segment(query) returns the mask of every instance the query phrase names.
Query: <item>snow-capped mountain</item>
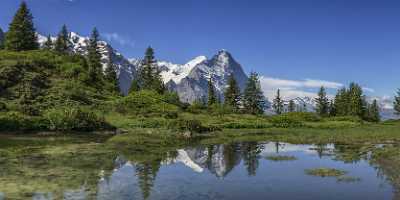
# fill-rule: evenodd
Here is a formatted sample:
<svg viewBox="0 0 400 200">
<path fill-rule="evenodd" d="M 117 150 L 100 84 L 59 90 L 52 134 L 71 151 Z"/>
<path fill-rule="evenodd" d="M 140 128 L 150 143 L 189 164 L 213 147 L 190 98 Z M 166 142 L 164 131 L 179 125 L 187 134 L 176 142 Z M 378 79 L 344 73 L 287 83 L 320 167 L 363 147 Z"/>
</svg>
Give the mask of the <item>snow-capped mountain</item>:
<svg viewBox="0 0 400 200">
<path fill-rule="evenodd" d="M 170 90 L 177 92 L 181 100 L 185 102 L 192 102 L 206 97 L 208 93 L 208 80 L 211 78 L 218 96 L 222 99 L 228 78 L 231 74 L 234 76 L 237 81 L 240 88 L 243 89 L 247 80 L 247 76 L 244 72 L 240 64 L 236 62 L 229 52 L 225 50 L 221 50 L 214 56 L 210 59 L 204 56 L 199 56 L 183 65 L 179 65 L 166 62 L 158 62 L 158 65 L 162 71 L 161 75 L 163 76 L 164 82 Z"/>
</svg>

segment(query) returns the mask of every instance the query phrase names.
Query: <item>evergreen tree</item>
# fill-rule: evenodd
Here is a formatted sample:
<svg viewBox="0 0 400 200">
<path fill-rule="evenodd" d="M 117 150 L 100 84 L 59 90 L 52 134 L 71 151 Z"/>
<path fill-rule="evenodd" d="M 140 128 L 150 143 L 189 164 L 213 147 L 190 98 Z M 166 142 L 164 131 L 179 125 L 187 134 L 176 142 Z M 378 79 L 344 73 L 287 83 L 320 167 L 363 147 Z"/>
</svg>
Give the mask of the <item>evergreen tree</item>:
<svg viewBox="0 0 400 200">
<path fill-rule="evenodd" d="M 61 53 L 68 53 L 71 45 L 70 42 L 70 35 L 66 26 L 67 25 L 63 25 L 62 28 L 57 37 L 55 44 L 54 43 L 55 47 L 54 48 L 56 52 Z"/>
<path fill-rule="evenodd" d="M 240 89 L 233 75 L 230 75 L 229 79 L 228 80 L 228 86 L 226 90 L 224 95 L 225 99 L 224 100 L 224 104 L 229 106 L 233 108 L 234 112 L 235 111 L 239 110 L 240 106 L 240 99 L 241 95 L 240 93 Z"/>
<path fill-rule="evenodd" d="M 397 94 L 395 97 L 394 106 L 395 113 L 398 115 L 400 115 L 400 89 L 398 89 Z"/>
<path fill-rule="evenodd" d="M 100 35 L 96 28 L 94 28 L 90 37 L 88 44 L 88 56 L 87 56 L 89 67 L 89 77 L 91 81 L 95 81 L 100 79 L 102 74 L 101 56 L 98 44 Z"/>
<path fill-rule="evenodd" d="M 331 100 L 329 106 L 329 116 L 332 116 L 330 117 L 335 116 L 336 116 L 337 113 L 336 110 L 335 104 L 333 100 Z"/>
<path fill-rule="evenodd" d="M 288 108 L 288 112 L 295 112 L 296 110 L 296 106 L 294 100 L 290 100 L 289 103 Z"/>
<path fill-rule="evenodd" d="M 369 106 L 368 111 L 369 114 L 368 115 L 369 120 L 373 122 L 379 122 L 381 120 L 380 116 L 379 107 L 376 99 L 374 99 L 372 104 Z"/>
<path fill-rule="evenodd" d="M 208 83 L 208 100 L 207 102 L 208 106 L 211 106 L 217 103 L 217 99 L 215 89 L 211 78 L 210 76 Z"/>
<path fill-rule="evenodd" d="M 139 79 L 138 78 L 134 78 L 131 83 L 130 90 L 129 88 L 129 93 L 136 92 L 141 90 L 139 82 Z"/>
<path fill-rule="evenodd" d="M 117 74 L 115 65 L 113 63 L 110 54 L 109 56 L 106 68 L 104 74 L 105 72 L 105 80 L 112 84 L 112 90 L 118 92 L 119 92 L 119 87 Z"/>
<path fill-rule="evenodd" d="M 0 27 L 0 50 L 4 48 L 4 33 L 2 29 Z"/>
<path fill-rule="evenodd" d="M 260 114 L 264 113 L 264 108 L 265 110 L 266 106 L 265 98 L 261 89 L 261 87 L 258 74 L 253 72 L 252 72 L 249 77 L 246 84 L 246 88 L 245 88 L 243 97 L 244 103 L 243 101 L 245 111 L 251 114 Z"/>
<path fill-rule="evenodd" d="M 30 11 L 27 6 L 26 2 L 23 1 L 20 6 L 13 19 L 9 26 L 9 29 L 6 35 L 5 44 L 5 49 L 15 51 L 20 51 L 35 50 L 39 48 L 39 45 L 37 41 L 37 37 L 35 27 L 34 29 L 33 17 Z"/>
<path fill-rule="evenodd" d="M 52 50 L 53 48 L 53 43 L 50 35 L 48 35 L 47 39 L 43 46 L 43 49 L 48 50 Z"/>
<path fill-rule="evenodd" d="M 277 94 L 274 100 L 273 101 L 273 108 L 276 114 L 278 114 L 278 115 L 283 113 L 283 110 L 284 106 L 282 98 L 280 94 L 280 89 L 278 89 L 277 92 Z"/>
<path fill-rule="evenodd" d="M 348 115 L 349 111 L 348 112 L 349 104 L 348 106 L 349 102 L 348 91 L 347 92 L 346 88 L 341 88 L 343 89 L 338 90 L 337 95 L 336 93 L 334 104 L 334 108 L 333 108 L 335 111 L 337 116 L 344 116 Z"/>
<path fill-rule="evenodd" d="M 166 89 L 161 76 L 161 72 L 157 66 L 156 61 L 154 56 L 154 52 L 153 48 L 149 47 L 146 50 L 144 59 L 142 62 L 142 67 L 139 73 L 140 74 L 138 78 L 139 78 L 138 82 L 141 89 L 154 90 L 161 94 L 162 93 L 164 93 Z"/>
<path fill-rule="evenodd" d="M 359 85 L 355 83 L 351 83 L 349 89 L 349 106 L 349 115 L 363 117 L 365 110 L 363 98 L 363 94 L 362 89 Z"/>
<path fill-rule="evenodd" d="M 326 91 L 324 87 L 321 87 L 318 93 L 318 97 L 316 98 L 315 99 L 317 106 L 316 104 L 316 109 L 317 113 L 321 116 L 327 116 L 329 113 L 329 101 L 327 97 Z"/>
</svg>

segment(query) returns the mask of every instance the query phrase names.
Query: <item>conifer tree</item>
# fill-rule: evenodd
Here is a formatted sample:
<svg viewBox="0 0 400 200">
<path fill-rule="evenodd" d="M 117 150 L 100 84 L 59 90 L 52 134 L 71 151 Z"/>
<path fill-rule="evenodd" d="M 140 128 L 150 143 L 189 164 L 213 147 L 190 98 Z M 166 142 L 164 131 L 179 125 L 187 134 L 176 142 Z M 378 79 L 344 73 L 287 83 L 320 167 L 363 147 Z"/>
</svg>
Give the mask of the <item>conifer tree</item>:
<svg viewBox="0 0 400 200">
<path fill-rule="evenodd" d="M 283 113 L 283 110 L 284 106 L 282 98 L 280 94 L 280 88 L 279 90 L 278 88 L 277 93 L 274 100 L 273 101 L 273 108 L 276 114 L 278 114 L 278 115 Z"/>
<path fill-rule="evenodd" d="M 349 115 L 363 117 L 365 110 L 363 98 L 363 94 L 362 89 L 359 85 L 355 83 L 351 83 L 349 89 L 349 111 Z"/>
<path fill-rule="evenodd" d="M 88 56 L 87 56 L 89 67 L 89 77 L 91 81 L 95 81 L 100 79 L 102 74 L 101 56 L 98 44 L 99 38 L 100 37 L 99 33 L 96 28 L 94 28 L 90 37 L 88 44 Z"/>
<path fill-rule="evenodd" d="M 9 26 L 9 29 L 6 35 L 5 44 L 5 49 L 15 51 L 20 51 L 35 50 L 39 48 L 39 45 L 37 41 L 37 36 L 33 21 L 33 17 L 24 0 L 20 6 L 13 19 Z"/>
<path fill-rule="evenodd" d="M 324 87 L 321 87 L 318 93 L 318 97 L 314 99 L 317 105 L 316 104 L 316 109 L 317 113 L 321 116 L 327 116 L 329 113 L 329 99 L 327 97 L 326 91 Z"/>
<path fill-rule="evenodd" d="M 56 52 L 61 53 L 68 53 L 71 45 L 70 42 L 70 35 L 66 26 L 67 25 L 63 25 L 62 28 L 57 37 L 55 44 L 54 43 L 55 47 L 54 48 Z"/>
<path fill-rule="evenodd" d="M 4 33 L 2 29 L 0 27 L 0 50 L 4 48 Z"/>
<path fill-rule="evenodd" d="M 394 106 L 395 114 L 400 115 L 400 89 L 398 89 L 397 93 L 394 98 L 395 98 L 394 101 Z"/>
<path fill-rule="evenodd" d="M 43 46 L 43 49 L 46 50 L 52 50 L 53 48 L 53 43 L 50 35 L 48 35 L 47 39 Z"/>
<path fill-rule="evenodd" d="M 109 56 L 106 68 L 105 69 L 105 80 L 112 84 L 112 90 L 118 92 L 119 92 L 119 87 L 117 73 L 116 68 L 112 61 L 110 54 Z"/>
<path fill-rule="evenodd" d="M 288 108 L 288 112 L 295 112 L 296 110 L 296 106 L 294 100 L 290 100 L 289 103 Z"/>
<path fill-rule="evenodd" d="M 331 100 L 329 106 L 329 116 L 334 117 L 332 116 L 336 116 L 337 113 L 336 110 L 335 104 L 333 100 Z"/>
<path fill-rule="evenodd" d="M 240 106 L 240 102 L 241 98 L 240 89 L 233 75 L 230 75 L 229 79 L 228 77 L 228 86 L 226 90 L 224 95 L 225 99 L 224 100 L 224 104 L 229 106 L 235 111 L 239 110 Z"/>
<path fill-rule="evenodd" d="M 376 99 L 374 99 L 372 103 L 369 107 L 368 111 L 369 115 L 369 117 L 368 117 L 370 121 L 375 122 L 379 122 L 381 119 L 379 109 L 379 107 Z"/>
<path fill-rule="evenodd" d="M 336 115 L 340 116 L 344 116 L 348 115 L 349 111 L 348 112 L 349 104 L 348 106 L 349 102 L 348 91 L 347 92 L 346 88 L 343 88 L 339 89 L 335 97 L 334 105 L 334 109 L 336 113 Z"/>
<path fill-rule="evenodd" d="M 208 106 L 211 106 L 217 103 L 217 99 L 215 89 L 211 78 L 210 76 L 208 83 L 208 100 L 207 102 Z"/>
<path fill-rule="evenodd" d="M 249 77 L 247 81 L 245 89 L 243 95 L 243 100 L 244 100 L 243 104 L 245 111 L 251 114 L 260 114 L 264 113 L 264 110 L 266 107 L 265 97 L 264 96 L 261 87 L 258 74 L 254 72 L 252 72 Z"/>
<path fill-rule="evenodd" d="M 131 83 L 130 90 L 129 88 L 129 93 L 137 92 L 141 90 L 140 83 L 139 85 L 139 80 L 138 78 L 134 78 Z"/>
<path fill-rule="evenodd" d="M 154 90 L 161 94 L 162 93 L 164 93 L 166 89 L 161 76 L 161 72 L 157 66 L 156 61 L 154 56 L 154 52 L 153 48 L 149 47 L 146 50 L 144 59 L 142 62 L 142 68 L 140 69 L 139 76 L 139 80 L 137 80 L 140 85 L 140 89 Z"/>
</svg>

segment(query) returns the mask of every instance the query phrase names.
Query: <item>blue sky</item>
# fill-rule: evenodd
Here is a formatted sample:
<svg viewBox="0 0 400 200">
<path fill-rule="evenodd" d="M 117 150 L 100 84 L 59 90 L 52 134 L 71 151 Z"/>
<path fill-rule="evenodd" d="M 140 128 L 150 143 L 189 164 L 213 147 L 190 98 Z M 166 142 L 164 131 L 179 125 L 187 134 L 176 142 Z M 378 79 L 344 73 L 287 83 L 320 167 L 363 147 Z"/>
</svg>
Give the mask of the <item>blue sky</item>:
<svg viewBox="0 0 400 200">
<path fill-rule="evenodd" d="M 199 55 L 211 56 L 221 49 L 227 49 L 243 66 L 246 72 L 255 71 L 266 77 L 262 84 L 269 88 L 286 87 L 287 91 L 316 92 L 315 80 L 322 80 L 333 89 L 353 81 L 371 89 L 368 94 L 372 96 L 393 95 L 396 88 L 400 87 L 400 1 L 370 0 L 286 0 L 277 1 L 261 0 L 112 0 L 26 0 L 35 17 L 35 25 L 41 34 L 54 34 L 58 32 L 62 24 L 66 23 L 70 30 L 86 36 L 95 25 L 111 44 L 127 57 L 141 57 L 148 44 L 155 48 L 158 59 L 179 63 L 184 63 Z M 20 2 L 19 0 L 2 0 L 0 11 L 0 26 L 5 30 Z"/>
</svg>

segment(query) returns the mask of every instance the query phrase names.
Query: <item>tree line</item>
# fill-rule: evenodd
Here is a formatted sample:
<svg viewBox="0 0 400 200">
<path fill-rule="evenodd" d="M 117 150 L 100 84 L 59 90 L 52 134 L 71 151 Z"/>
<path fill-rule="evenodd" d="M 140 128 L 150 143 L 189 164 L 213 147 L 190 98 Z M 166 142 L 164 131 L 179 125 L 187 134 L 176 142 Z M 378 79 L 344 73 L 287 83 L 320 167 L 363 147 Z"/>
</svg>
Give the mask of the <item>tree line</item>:
<svg viewBox="0 0 400 200">
<path fill-rule="evenodd" d="M 12 51 L 25 51 L 42 49 L 55 52 L 61 54 L 73 54 L 71 41 L 71 37 L 66 25 L 63 25 L 55 40 L 49 34 L 45 43 L 41 47 L 38 42 L 38 38 L 33 21 L 33 17 L 24 0 L 15 14 L 7 32 L 4 34 L 0 28 L 0 49 Z M 379 108 L 377 100 L 373 100 L 372 103 L 368 103 L 361 87 L 355 83 L 351 83 L 348 88 L 339 89 L 333 100 L 328 99 L 325 87 L 321 87 L 318 93 L 318 97 L 314 99 L 316 103 L 316 111 L 321 117 L 338 116 L 356 116 L 368 121 L 380 121 Z M 249 77 L 242 93 L 235 78 L 232 73 L 228 79 L 223 102 L 220 99 L 213 84 L 211 75 L 208 82 L 208 96 L 206 104 L 210 108 L 217 105 L 222 106 L 234 112 L 243 112 L 251 114 L 263 114 L 266 108 L 266 100 L 262 92 L 258 74 L 252 72 Z M 117 72 L 116 66 L 114 65 L 110 53 L 105 69 L 103 69 L 101 50 L 99 44 L 100 35 L 97 29 L 94 27 L 87 43 L 87 48 L 88 52 L 86 56 L 88 71 L 88 82 L 94 83 L 104 81 L 112 82 L 112 91 L 119 92 Z M 131 86 L 130 92 L 142 90 L 154 90 L 161 94 L 167 91 L 162 79 L 160 70 L 156 65 L 153 48 L 150 47 L 146 50 L 144 58 L 140 64 L 140 68 L 133 79 Z M 272 107 L 277 115 L 284 113 L 284 101 L 278 88 L 276 96 L 273 101 Z M 394 107 L 396 114 L 400 115 L 400 88 L 394 98 Z M 287 112 L 296 112 L 296 105 L 294 101 L 290 99 Z"/>
</svg>

